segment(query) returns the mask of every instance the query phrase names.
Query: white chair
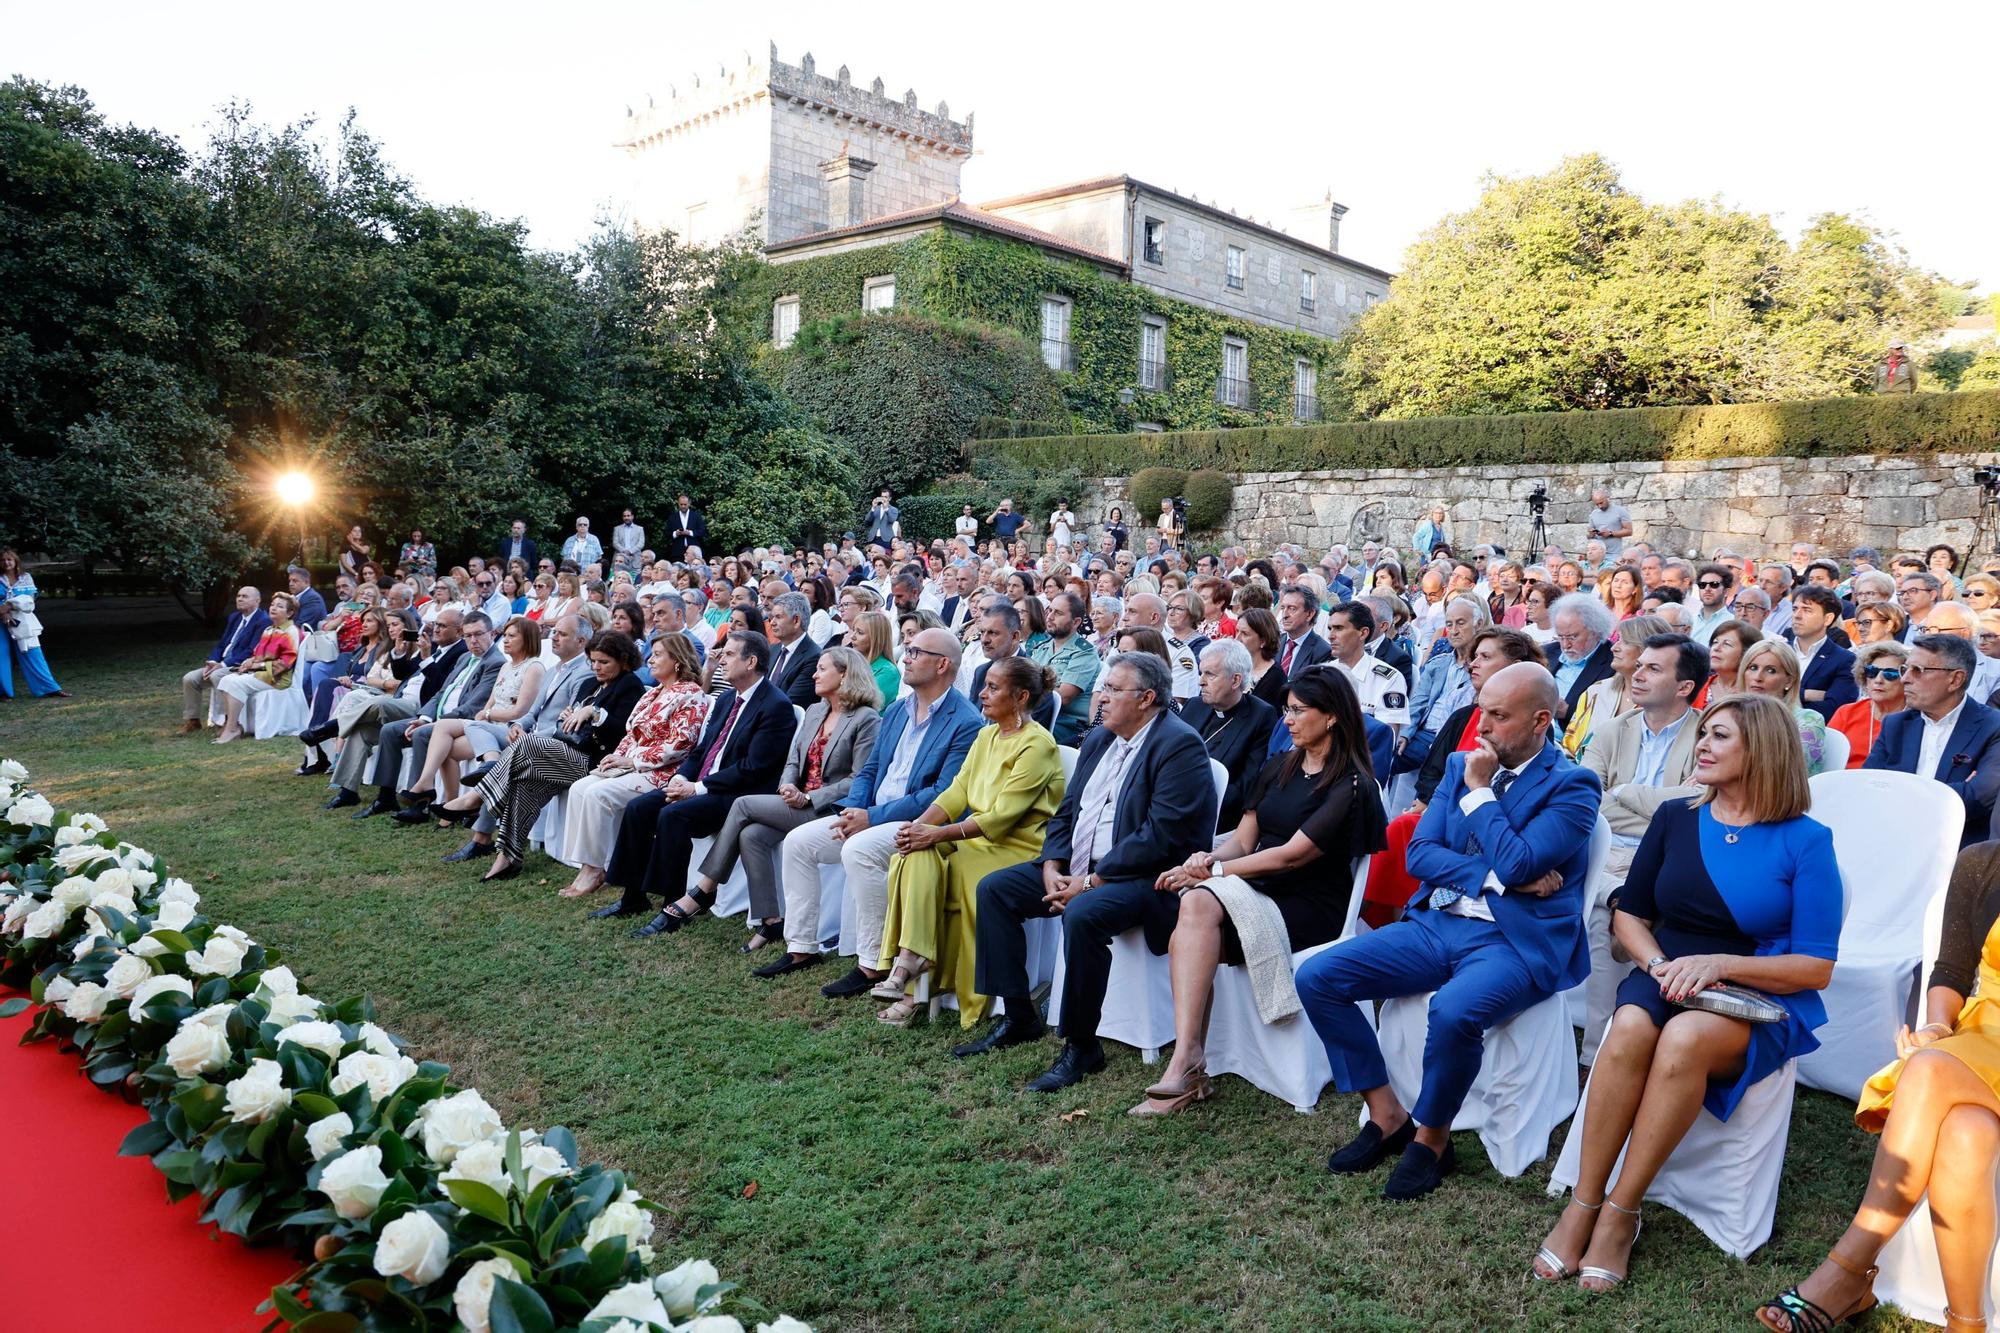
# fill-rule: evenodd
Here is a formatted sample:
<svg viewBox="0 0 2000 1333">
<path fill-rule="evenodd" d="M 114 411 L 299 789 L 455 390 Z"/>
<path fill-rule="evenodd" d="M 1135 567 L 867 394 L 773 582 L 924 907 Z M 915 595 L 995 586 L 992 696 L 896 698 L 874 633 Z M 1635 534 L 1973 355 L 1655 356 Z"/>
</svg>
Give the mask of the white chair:
<svg viewBox="0 0 2000 1333">
<path fill-rule="evenodd" d="M 1246 968 L 1230 965 L 1217 968 L 1208 1032 L 1204 1048 L 1208 1072 L 1213 1076 L 1233 1073 L 1305 1114 L 1311 1114 L 1332 1073 L 1322 1043 L 1303 1012 L 1271 1025 L 1260 1018 Z M 1340 938 L 1293 952 L 1293 971 L 1316 954 L 1366 929 L 1359 918 L 1371 857 L 1363 856 L 1354 861 L 1347 915 Z"/>
<path fill-rule="evenodd" d="M 1832 830 L 1847 903 L 1831 985 L 1822 993 L 1829 1021 L 1815 1032 L 1821 1046 L 1799 1060 L 1800 1081 L 1852 1101 L 1869 1076 L 1895 1059 L 1894 1040 L 1898 1026 L 1915 1020 L 1926 913 L 1943 896 L 1956 858 L 1964 817 L 1964 803 L 1950 789 L 1930 778 L 1884 770 L 1833 770 L 1811 779 L 1811 816 Z"/>
<path fill-rule="evenodd" d="M 1845 734 L 1830 727 L 1824 732 L 1823 747 L 1824 770 L 1821 776 L 1845 771 L 1851 754 L 1851 742 Z"/>
<path fill-rule="evenodd" d="M 259 741 L 281 736 L 295 736 L 307 727 L 310 715 L 310 702 L 304 694 L 301 673 L 295 671 L 290 685 L 284 690 L 263 691 L 253 696 L 246 704 L 244 726 Z"/>
<path fill-rule="evenodd" d="M 1893 1235 L 1878 1257 L 1879 1274 L 1873 1287 L 1883 1304 L 1894 1304 L 1911 1318 L 1942 1325 L 1946 1306 L 1933 1226 L 1926 1193 L 1901 1228 Z M 1925 916 L 1923 966 L 1926 972 L 1937 961 L 1944 903 L 1941 897 L 1933 900 Z M 1995 1269 L 1989 1284 L 1988 1308 L 2000 1307 L 2000 1269 Z M 1996 1180 L 1996 1194 L 2000 1194 L 2000 1180 Z"/>
<path fill-rule="evenodd" d="M 529 842 L 531 846 L 538 846 L 551 859 L 574 868 L 579 864 L 566 854 L 565 840 L 567 791 L 559 792 L 544 807 L 530 831 Z"/>
<path fill-rule="evenodd" d="M 1576 1109 L 1578 1053 L 1575 1032 L 1569 1020 L 1567 994 L 1558 992 L 1486 1032 L 1481 1070 L 1450 1128 L 1477 1132 L 1495 1169 L 1513 1178 L 1546 1155 L 1551 1134 Z M 1377 1029 L 1393 1092 L 1406 1107 L 1413 1106 L 1422 1086 L 1422 1060 L 1431 994 L 1391 998 L 1381 1006 Z M 1609 841 L 1609 828 L 1600 815 L 1590 839 L 1586 878 L 1601 872 Z"/>
<path fill-rule="evenodd" d="M 1608 908 L 1604 905 L 1614 886 L 1607 881 L 1606 868 L 1612 837 L 1607 821 L 1600 814 L 1594 832 L 1584 891 L 1585 929 L 1592 930 L 1591 939 L 1593 976 L 1583 984 L 1562 993 L 1570 1025 L 1582 1032 L 1580 1048 L 1584 1065 L 1591 1065 L 1611 1011 L 1610 996 L 1634 964 L 1617 962 L 1612 955 L 1608 930 Z M 1599 936 L 1591 927 L 1592 914 L 1601 909 L 1607 913 L 1606 934 Z M 1593 1011 L 1591 993 L 1594 983 L 1600 983 L 1599 969 L 1603 969 L 1605 984 L 1597 985 L 1602 1012 Z"/>
<path fill-rule="evenodd" d="M 719 919 L 743 916 L 747 926 L 750 909 L 750 898 L 747 877 L 739 854 L 737 864 L 730 875 L 718 888 L 712 914 Z M 693 840 L 690 858 L 690 887 L 699 873 L 699 867 L 713 847 L 713 837 L 702 837 Z M 791 705 L 795 720 L 795 737 L 798 728 L 803 724 L 805 710 L 797 705 Z M 787 741 L 788 755 L 791 742 Z"/>
</svg>

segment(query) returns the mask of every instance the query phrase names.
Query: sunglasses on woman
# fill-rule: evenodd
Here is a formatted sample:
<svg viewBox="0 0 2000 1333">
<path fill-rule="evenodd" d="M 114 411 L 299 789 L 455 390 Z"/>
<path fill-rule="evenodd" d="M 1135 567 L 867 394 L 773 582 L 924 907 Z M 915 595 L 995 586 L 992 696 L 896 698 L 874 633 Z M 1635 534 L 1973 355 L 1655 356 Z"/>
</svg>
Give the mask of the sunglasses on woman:
<svg viewBox="0 0 2000 1333">
<path fill-rule="evenodd" d="M 1904 672 L 1903 668 L 1870 665 L 1863 668 L 1863 673 L 1865 677 L 1871 680 L 1879 678 L 1892 683 L 1899 681 L 1903 678 Z"/>
</svg>

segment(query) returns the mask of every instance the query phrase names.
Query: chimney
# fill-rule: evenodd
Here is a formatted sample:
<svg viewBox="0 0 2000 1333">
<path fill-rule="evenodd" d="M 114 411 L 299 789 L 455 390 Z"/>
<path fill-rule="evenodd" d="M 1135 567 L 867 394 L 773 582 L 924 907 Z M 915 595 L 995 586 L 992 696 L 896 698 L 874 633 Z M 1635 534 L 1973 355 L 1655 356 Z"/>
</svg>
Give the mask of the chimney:
<svg viewBox="0 0 2000 1333">
<path fill-rule="evenodd" d="M 1335 253 L 1340 253 L 1340 234 L 1341 220 L 1348 210 L 1347 206 L 1329 200 L 1329 238 L 1328 249 Z"/>
<path fill-rule="evenodd" d="M 820 165 L 826 187 L 827 209 L 827 229 L 836 229 L 861 223 L 869 219 L 867 180 L 876 164 L 871 161 L 852 157 L 844 145 L 841 155 Z"/>
</svg>

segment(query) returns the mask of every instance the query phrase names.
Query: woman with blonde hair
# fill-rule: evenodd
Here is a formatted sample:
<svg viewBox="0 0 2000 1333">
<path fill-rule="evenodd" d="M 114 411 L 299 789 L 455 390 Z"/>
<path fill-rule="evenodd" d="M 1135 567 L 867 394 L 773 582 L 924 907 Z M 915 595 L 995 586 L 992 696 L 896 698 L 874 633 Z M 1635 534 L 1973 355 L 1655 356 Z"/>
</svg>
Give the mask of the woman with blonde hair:
<svg viewBox="0 0 2000 1333">
<path fill-rule="evenodd" d="M 1959 599 L 1977 614 L 2000 606 L 2000 580 L 1989 574 L 1979 573 L 1970 575 L 1964 580 Z"/>
<path fill-rule="evenodd" d="M 1692 780 L 1704 789 L 1695 799 L 1664 804 L 1643 835 L 1613 911 L 1613 938 L 1640 965 L 1619 983 L 1616 1009 L 1597 1053 L 1579 1126 L 1582 1152 L 1571 1198 L 1534 1259 L 1533 1276 L 1547 1282 L 1578 1276 L 1584 1291 L 1607 1292 L 1625 1281 L 1639 1233 L 1642 1202 L 1653 1180 L 1702 1110 L 1726 1122 L 1752 1086 L 1820 1045 L 1813 1032 L 1828 1020 L 1820 994 L 1832 977 L 1844 900 L 1830 829 L 1805 815 L 1812 799 L 1789 711 L 1777 700 L 1752 694 L 1732 696 L 1711 706 L 1699 719 Z M 1732 990 L 1769 1003 L 1773 1021 L 1755 1023 L 1714 1006 Z"/>
<path fill-rule="evenodd" d="M 1908 617 L 1901 607 L 1892 602 L 1879 602 L 1860 607 L 1854 617 L 1856 644 L 1861 645 L 1886 641 L 1900 641 L 1902 633 L 1908 624 Z"/>
<path fill-rule="evenodd" d="M 1801 695 L 1802 668 L 1795 650 L 1781 639 L 1763 638 L 1743 652 L 1738 667 L 1738 678 L 1742 691 L 1774 698 L 1791 710 L 1795 718 L 1810 777 L 1826 771 L 1825 741 L 1826 722 L 1817 712 L 1804 706 Z"/>
<path fill-rule="evenodd" d="M 885 701 L 893 702 L 899 695 L 901 687 L 901 673 L 892 655 L 894 648 L 891 623 L 886 614 L 875 609 L 858 614 L 850 631 L 848 646 L 858 652 L 867 664 L 877 689 Z"/>
</svg>

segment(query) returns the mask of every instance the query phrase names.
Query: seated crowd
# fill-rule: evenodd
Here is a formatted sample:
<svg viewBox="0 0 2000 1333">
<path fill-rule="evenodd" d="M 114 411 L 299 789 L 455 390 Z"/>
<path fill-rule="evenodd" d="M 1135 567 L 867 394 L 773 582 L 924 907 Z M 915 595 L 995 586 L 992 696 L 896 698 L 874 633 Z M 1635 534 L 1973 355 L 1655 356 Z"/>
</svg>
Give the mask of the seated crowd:
<svg viewBox="0 0 2000 1333">
<path fill-rule="evenodd" d="M 1883 561 L 1865 547 L 1839 563 L 1802 544 L 1769 565 L 1727 550 L 1698 565 L 1632 540 L 1516 560 L 1490 546 L 1455 554 L 1434 511 L 1408 564 L 1386 546 L 1185 555 L 1169 514 L 1136 552 L 1122 522 L 1093 544 L 1067 508 L 1037 555 L 1009 506 L 988 515 L 1000 536 L 910 544 L 879 500 L 865 539 L 707 558 L 705 526 L 684 499 L 659 554 L 626 512 L 609 566 L 586 521 L 547 559 L 517 522 L 492 554 L 443 570 L 419 533 L 387 567 L 351 532 L 329 606 L 298 567 L 268 600 L 247 586 L 209 659 L 183 676 L 184 728 L 235 741 L 262 693 L 298 687 L 306 700 L 301 775 L 327 775 L 330 809 L 470 832 L 444 859 L 510 879 L 541 844 L 576 870 L 561 896 L 610 895 L 592 918 L 638 918 L 637 937 L 671 935 L 710 913 L 740 867 L 757 978 L 777 979 L 822 963 L 821 868 L 842 868 L 853 969 L 820 988 L 828 998 L 876 997 L 883 1024 L 908 1026 L 931 991 L 955 996 L 968 1057 L 1044 1040 L 1031 924 L 1061 919 L 1060 1050 L 1030 1089 L 1060 1091 L 1105 1067 L 1099 1032 L 1121 934 L 1170 960 L 1175 1035 L 1170 1062 L 1133 1115 L 1174 1114 L 1212 1095 L 1205 1054 L 1219 968 L 1242 967 L 1264 1022 L 1302 1011 L 1367 1122 L 1327 1163 L 1338 1174 L 1389 1166 L 1386 1197 L 1421 1198 L 1455 1168 L 1451 1125 L 1479 1075 L 1488 1031 L 1563 991 L 1583 986 L 1590 1081 L 1577 1186 L 1532 1263 L 1533 1276 L 1607 1291 L 1627 1274 L 1645 1192 L 1702 1109 L 1725 1122 L 1751 1086 L 1818 1045 L 1844 901 L 1830 832 L 1807 816 L 1810 777 L 1834 767 L 1894 770 L 1938 781 L 1964 806 L 1964 836 L 1926 1016 L 1865 1093 L 1858 1120 L 1882 1136 L 1874 1185 L 1828 1263 L 1758 1312 L 1773 1330 L 1817 1330 L 1866 1306 L 1873 1259 L 1928 1188 L 1953 1308 L 1979 1312 L 1994 1235 L 1992 1176 L 1949 1181 L 1930 1164 L 2000 1156 L 1999 865 L 1991 838 L 2000 769 L 2000 568 L 1960 577 L 1949 546 Z M 1391 1085 L 1371 1002 L 1429 995 L 1421 1084 L 1407 1104 Z M 1720 986 L 1759 992 L 1772 1008 L 1758 1023 L 1700 1001 Z"/>
</svg>

